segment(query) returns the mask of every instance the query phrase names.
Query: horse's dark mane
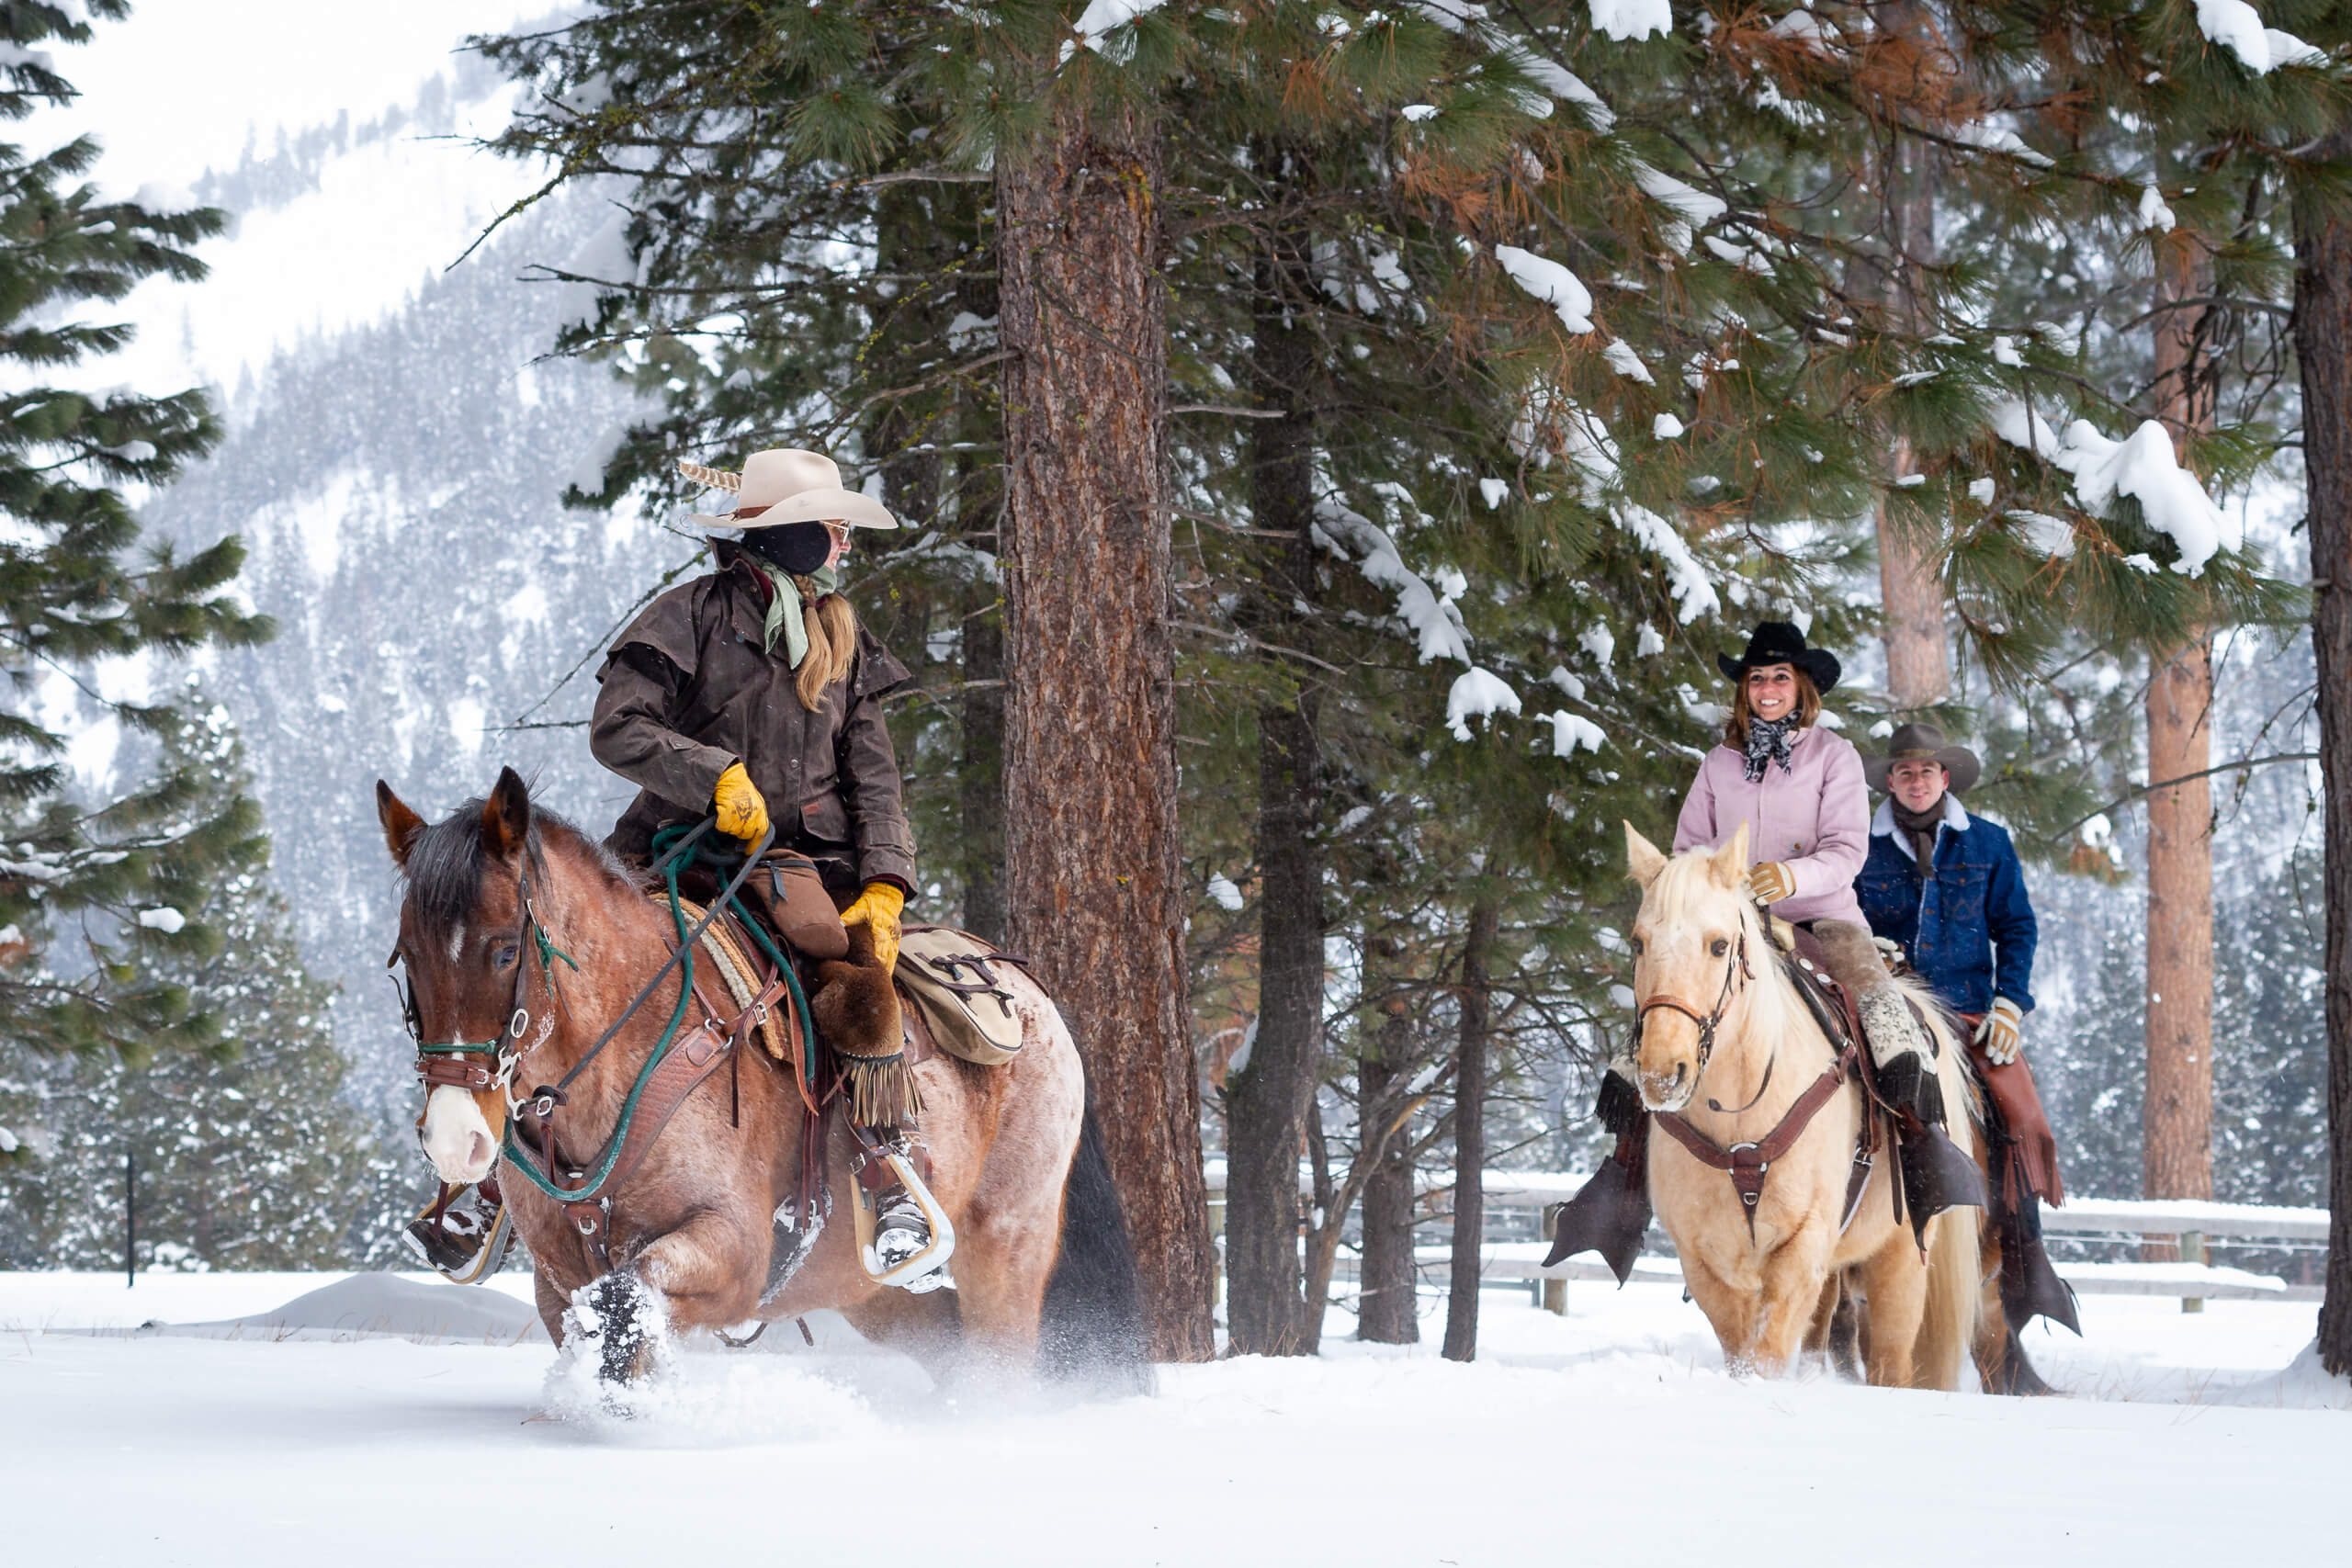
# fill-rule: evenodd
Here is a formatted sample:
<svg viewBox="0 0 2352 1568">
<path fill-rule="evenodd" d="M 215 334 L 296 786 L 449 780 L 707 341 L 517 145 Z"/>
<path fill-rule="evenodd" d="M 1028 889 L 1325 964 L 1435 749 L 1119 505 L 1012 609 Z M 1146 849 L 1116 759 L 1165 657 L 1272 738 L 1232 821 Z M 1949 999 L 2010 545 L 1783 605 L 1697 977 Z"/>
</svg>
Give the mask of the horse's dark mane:
<svg viewBox="0 0 2352 1568">
<path fill-rule="evenodd" d="M 463 921 L 472 915 L 481 900 L 485 857 L 481 828 L 486 800 L 477 796 L 463 803 L 451 817 L 420 829 L 413 840 L 401 872 L 419 914 L 432 926 L 444 927 Z M 620 888 L 634 888 L 636 883 L 605 848 L 560 814 L 534 806 L 527 849 L 535 872 L 544 875 L 546 838 L 550 834 L 581 852 L 602 876 Z"/>
</svg>

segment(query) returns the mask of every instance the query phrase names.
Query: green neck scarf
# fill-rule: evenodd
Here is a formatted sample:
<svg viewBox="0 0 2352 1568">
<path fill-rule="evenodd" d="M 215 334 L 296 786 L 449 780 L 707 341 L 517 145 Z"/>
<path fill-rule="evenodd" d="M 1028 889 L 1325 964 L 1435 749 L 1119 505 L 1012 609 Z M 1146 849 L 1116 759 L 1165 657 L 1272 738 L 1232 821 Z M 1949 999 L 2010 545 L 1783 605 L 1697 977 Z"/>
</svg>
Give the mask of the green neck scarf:
<svg viewBox="0 0 2352 1568">
<path fill-rule="evenodd" d="M 773 654 L 780 632 L 786 644 L 787 668 L 797 671 L 808 654 L 808 641 L 802 605 L 802 585 L 806 585 L 812 601 L 838 592 L 841 575 L 835 567 L 828 566 L 804 577 L 795 578 L 770 570 L 763 563 L 754 563 L 754 568 L 768 581 L 773 592 L 763 622 L 763 649 Z"/>
</svg>

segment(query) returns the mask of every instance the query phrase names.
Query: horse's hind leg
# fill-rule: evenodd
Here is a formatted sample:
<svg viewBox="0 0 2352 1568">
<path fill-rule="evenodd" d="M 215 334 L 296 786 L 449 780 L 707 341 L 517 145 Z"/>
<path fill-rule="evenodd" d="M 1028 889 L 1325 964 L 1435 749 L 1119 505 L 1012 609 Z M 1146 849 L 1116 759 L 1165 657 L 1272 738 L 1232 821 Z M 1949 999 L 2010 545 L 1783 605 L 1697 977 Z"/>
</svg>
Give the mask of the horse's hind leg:
<svg viewBox="0 0 2352 1568">
<path fill-rule="evenodd" d="M 936 1378 L 952 1369 L 961 1342 L 958 1316 L 961 1286 L 956 1292 L 943 1289 L 918 1295 L 895 1288 L 879 1289 L 861 1301 L 838 1308 L 854 1329 L 869 1340 L 908 1355 Z"/>
</svg>

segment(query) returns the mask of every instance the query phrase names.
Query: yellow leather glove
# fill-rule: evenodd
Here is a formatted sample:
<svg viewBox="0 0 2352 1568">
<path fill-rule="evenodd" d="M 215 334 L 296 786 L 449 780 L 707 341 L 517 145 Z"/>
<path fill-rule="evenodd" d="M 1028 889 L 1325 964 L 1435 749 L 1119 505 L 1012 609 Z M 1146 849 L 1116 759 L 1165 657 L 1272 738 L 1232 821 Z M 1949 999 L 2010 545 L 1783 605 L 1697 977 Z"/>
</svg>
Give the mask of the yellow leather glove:
<svg viewBox="0 0 2352 1568">
<path fill-rule="evenodd" d="M 756 843 L 769 829 L 769 818 L 763 797 L 750 779 L 742 763 L 730 764 L 718 779 L 713 796 L 718 830 L 743 841 L 747 845 Z"/>
<path fill-rule="evenodd" d="M 1988 1062 L 1996 1066 L 2005 1066 L 2017 1061 L 2022 1050 L 2021 1030 L 2022 1015 L 2017 1005 L 2007 998 L 1997 998 L 1980 1021 L 1975 1036 L 1975 1043 L 1982 1047 Z"/>
<path fill-rule="evenodd" d="M 1767 906 L 1777 903 L 1793 895 L 1795 889 L 1792 873 L 1785 863 L 1774 862 L 1758 863 L 1749 870 L 1748 880 L 1750 896 L 1757 904 Z"/>
<path fill-rule="evenodd" d="M 841 913 L 843 926 L 854 926 L 862 922 L 871 925 L 876 954 L 887 971 L 894 968 L 899 944 L 900 917 L 905 898 L 904 893 L 894 884 L 877 881 L 866 884 L 860 897 Z"/>
</svg>

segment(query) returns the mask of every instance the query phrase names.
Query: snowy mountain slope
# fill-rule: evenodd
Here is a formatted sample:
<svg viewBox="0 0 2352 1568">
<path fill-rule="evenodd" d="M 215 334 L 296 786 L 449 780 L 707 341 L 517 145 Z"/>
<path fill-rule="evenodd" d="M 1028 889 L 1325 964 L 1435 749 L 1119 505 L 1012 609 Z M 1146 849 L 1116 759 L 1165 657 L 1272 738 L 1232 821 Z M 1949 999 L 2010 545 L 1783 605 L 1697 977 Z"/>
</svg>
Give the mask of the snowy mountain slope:
<svg viewBox="0 0 2352 1568">
<path fill-rule="evenodd" d="M 409 104 L 374 120 L 299 132 L 196 185 L 196 195 L 242 213 L 238 235 L 207 251 L 215 276 L 175 299 L 138 299 L 153 359 L 138 373 L 164 378 L 166 349 L 228 392 L 229 437 L 212 457 L 145 508 L 152 526 L 186 544 L 242 533 L 252 551 L 243 590 L 283 628 L 268 648 L 201 660 L 206 681 L 243 728 L 277 849 L 276 869 L 313 968 L 344 983 L 336 1030 L 369 1097 L 406 1093 L 405 1043 L 380 974 L 393 929 L 392 879 L 375 819 L 372 783 L 380 774 L 429 816 L 483 792 L 506 762 L 538 779 L 548 801 L 599 827 L 616 814 L 628 792 L 594 767 L 579 729 L 503 730 L 613 628 L 647 587 L 693 547 L 632 517 L 563 511 L 557 500 L 567 479 L 593 468 L 629 410 L 628 398 L 600 367 L 535 362 L 563 305 L 558 290 L 514 282 L 527 259 L 567 257 L 605 221 L 594 200 L 574 195 L 534 210 L 460 267 L 443 271 L 528 174 L 428 139 L 504 112 L 507 88 L 478 67 L 433 78 Z M 536 722 L 578 718 L 594 694 L 593 663 Z"/>
</svg>

